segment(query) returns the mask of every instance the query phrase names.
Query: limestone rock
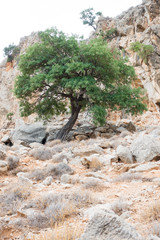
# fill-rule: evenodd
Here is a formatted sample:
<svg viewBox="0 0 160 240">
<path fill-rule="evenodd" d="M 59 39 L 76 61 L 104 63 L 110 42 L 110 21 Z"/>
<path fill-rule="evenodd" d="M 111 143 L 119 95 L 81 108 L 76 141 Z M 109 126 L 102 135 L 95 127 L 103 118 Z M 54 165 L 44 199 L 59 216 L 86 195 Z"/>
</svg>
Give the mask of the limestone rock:
<svg viewBox="0 0 160 240">
<path fill-rule="evenodd" d="M 11 135 L 10 137 L 12 142 L 19 140 L 29 143 L 35 142 L 42 143 L 46 136 L 46 129 L 43 125 L 43 124 L 39 122 L 40 123 L 36 122 L 38 123 L 28 124 L 24 124 L 22 125 L 18 128 L 12 131 Z"/>
<path fill-rule="evenodd" d="M 86 229 L 84 235 L 83 233 L 79 240 L 123 240 L 143 240 L 142 238 L 136 231 L 132 226 L 125 222 L 118 216 L 112 213 L 108 212 L 109 213 L 104 212 L 96 213 L 89 223 Z"/>
<path fill-rule="evenodd" d="M 130 151 L 127 147 L 120 145 L 116 150 L 116 152 L 120 160 L 125 163 L 133 163 L 132 155 Z"/>
<path fill-rule="evenodd" d="M 96 145 L 91 145 L 93 146 L 89 146 L 80 148 L 76 148 L 73 150 L 73 154 L 76 156 L 89 156 L 93 154 L 99 154 L 103 153 L 103 149 L 100 147 Z"/>
<path fill-rule="evenodd" d="M 151 161 L 155 159 L 160 159 L 160 143 L 155 138 L 150 135 L 141 135 L 136 138 L 131 145 L 130 149 L 132 153 L 132 154 L 135 158 L 136 161 L 140 163 L 140 162 L 144 162 Z"/>
</svg>

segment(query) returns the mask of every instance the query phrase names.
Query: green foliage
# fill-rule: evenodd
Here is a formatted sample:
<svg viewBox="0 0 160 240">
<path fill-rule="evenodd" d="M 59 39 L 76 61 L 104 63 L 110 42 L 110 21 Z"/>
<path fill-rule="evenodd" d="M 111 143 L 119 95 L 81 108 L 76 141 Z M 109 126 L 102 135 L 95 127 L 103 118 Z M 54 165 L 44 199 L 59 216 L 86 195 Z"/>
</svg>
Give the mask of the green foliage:
<svg viewBox="0 0 160 240">
<path fill-rule="evenodd" d="M 83 20 L 83 24 L 85 25 L 89 25 L 89 26 L 93 27 L 94 30 L 96 30 L 95 19 L 96 21 L 97 16 L 101 16 L 103 14 L 100 12 L 95 12 L 93 8 L 89 8 L 85 10 L 80 13 L 81 14 L 81 18 L 79 18 Z"/>
<path fill-rule="evenodd" d="M 12 116 L 15 114 L 13 112 L 9 112 L 7 115 L 7 120 L 11 121 L 12 120 Z"/>
<path fill-rule="evenodd" d="M 122 58 L 117 50 L 113 51 L 108 47 L 106 42 L 100 37 L 92 40 L 88 43 L 84 41 L 80 41 L 76 36 L 68 36 L 56 29 L 50 29 L 39 33 L 42 42 L 33 45 L 28 48 L 25 54 L 20 56 L 19 68 L 21 72 L 15 83 L 14 92 L 17 97 L 20 101 L 20 107 L 22 116 L 27 116 L 33 113 L 37 113 L 39 117 L 48 119 L 53 115 L 62 113 L 68 110 L 66 107 L 70 103 L 72 115 L 77 108 L 81 111 L 87 109 L 92 112 L 93 120 L 95 124 L 103 125 L 106 120 L 106 109 L 109 108 L 113 110 L 117 108 L 125 110 L 134 114 L 141 112 L 146 109 L 142 102 L 140 89 L 132 89 L 130 86 L 131 81 L 136 78 L 134 68 L 126 64 L 126 60 Z"/>
<path fill-rule="evenodd" d="M 15 57 L 19 54 L 20 50 L 16 45 L 12 44 L 11 44 L 7 47 L 5 47 L 3 51 L 4 51 L 4 55 L 7 56 L 7 62 L 12 62 Z"/>
<path fill-rule="evenodd" d="M 147 64 L 148 63 L 148 59 L 150 55 L 154 52 L 154 47 L 151 45 L 147 45 L 143 44 L 138 41 L 134 43 L 131 43 L 130 51 L 131 50 L 135 52 L 137 52 L 137 53 L 142 60 Z"/>
<path fill-rule="evenodd" d="M 97 35 L 100 36 L 105 40 L 109 40 L 110 41 L 115 37 L 117 36 L 117 29 L 116 28 L 112 28 L 110 29 L 105 31 L 101 30 L 100 31 Z"/>
</svg>

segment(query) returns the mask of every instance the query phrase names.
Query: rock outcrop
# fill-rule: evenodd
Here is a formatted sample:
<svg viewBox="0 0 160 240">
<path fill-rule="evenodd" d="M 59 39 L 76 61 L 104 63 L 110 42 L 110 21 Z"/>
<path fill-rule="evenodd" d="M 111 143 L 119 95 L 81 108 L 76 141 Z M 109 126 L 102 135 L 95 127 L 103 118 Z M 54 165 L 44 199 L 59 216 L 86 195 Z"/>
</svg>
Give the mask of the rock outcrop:
<svg viewBox="0 0 160 240">
<path fill-rule="evenodd" d="M 100 30 L 106 31 L 112 28 L 116 28 L 116 36 L 109 40 L 110 47 L 115 47 L 119 49 L 124 57 L 128 57 L 131 64 L 135 67 L 137 75 L 141 82 L 144 87 L 147 91 L 149 99 L 157 106 L 158 110 L 160 106 L 160 68 L 159 70 L 160 62 L 160 0 L 143 0 L 142 4 L 136 7 L 133 7 L 128 10 L 115 18 L 104 17 L 100 17 L 97 23 L 97 28 L 95 32 L 91 37 L 95 37 Z M 135 53 L 131 52 L 130 45 L 137 41 L 147 45 L 152 45 L 154 48 L 154 53 L 150 56 L 147 64 L 139 58 L 139 56 Z"/>
</svg>

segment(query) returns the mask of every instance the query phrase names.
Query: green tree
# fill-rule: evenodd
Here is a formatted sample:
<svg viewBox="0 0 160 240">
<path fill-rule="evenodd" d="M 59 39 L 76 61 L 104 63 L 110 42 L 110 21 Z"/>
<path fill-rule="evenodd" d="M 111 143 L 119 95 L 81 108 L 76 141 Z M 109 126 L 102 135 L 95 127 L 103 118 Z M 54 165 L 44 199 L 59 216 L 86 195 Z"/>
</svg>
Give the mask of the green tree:
<svg viewBox="0 0 160 240">
<path fill-rule="evenodd" d="M 94 9 L 93 8 L 89 8 L 85 10 L 80 13 L 81 14 L 81 18 L 79 18 L 83 20 L 83 24 L 85 25 L 89 25 L 89 26 L 93 27 L 94 30 L 96 30 L 96 26 L 95 21 L 97 17 L 97 16 L 101 16 L 103 14 L 100 12 L 94 12 Z"/>
<path fill-rule="evenodd" d="M 86 109 L 92 113 L 94 123 L 102 125 L 106 123 L 107 107 L 113 110 L 118 109 L 124 109 L 128 112 L 135 113 L 142 112 L 145 108 L 141 101 L 140 94 L 140 89 L 132 89 L 130 85 L 131 80 L 135 78 L 135 72 L 132 66 L 126 65 L 125 60 L 121 58 L 119 52 L 111 50 L 101 38 L 93 39 L 88 43 L 79 39 L 75 36 L 68 36 L 56 29 L 50 29 L 39 33 L 41 42 L 33 45 L 28 48 L 25 54 L 21 55 L 19 65 L 21 73 L 16 80 L 14 90 L 15 94 L 20 101 L 20 107 L 22 116 L 27 116 L 33 113 L 37 113 L 40 118 L 50 119 L 53 115 L 63 113 L 67 110 L 66 106 L 70 106 L 71 116 L 68 121 L 57 134 L 56 139 L 65 140 L 69 132 L 74 125 L 80 112 Z"/>
<path fill-rule="evenodd" d="M 4 48 L 3 51 L 4 51 L 4 55 L 7 56 L 7 62 L 12 62 L 15 56 L 17 56 L 19 54 L 20 50 L 16 45 L 12 44 L 8 45 L 10 46 Z"/>
</svg>

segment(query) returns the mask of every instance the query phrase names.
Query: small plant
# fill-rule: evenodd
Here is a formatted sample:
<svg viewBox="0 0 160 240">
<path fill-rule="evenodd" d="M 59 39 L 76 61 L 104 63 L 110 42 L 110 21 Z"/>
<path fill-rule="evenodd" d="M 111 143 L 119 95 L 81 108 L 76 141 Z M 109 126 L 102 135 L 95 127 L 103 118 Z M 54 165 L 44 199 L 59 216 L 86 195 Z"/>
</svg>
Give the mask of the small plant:
<svg viewBox="0 0 160 240">
<path fill-rule="evenodd" d="M 143 217 L 145 220 L 152 221 L 159 221 L 160 219 L 160 202 L 158 201 L 157 201 L 153 202 L 153 203 L 149 205 L 147 209 L 145 209 L 145 212 Z"/>
<path fill-rule="evenodd" d="M 12 116 L 15 114 L 13 112 L 9 112 L 7 115 L 7 120 L 11 121 L 12 120 Z"/>
<path fill-rule="evenodd" d="M 126 211 L 127 211 L 131 208 L 130 207 L 129 203 L 119 200 L 117 201 L 115 201 L 112 205 L 111 209 L 118 215 L 120 216 L 122 214 Z"/>
<path fill-rule="evenodd" d="M 150 55 L 154 52 L 154 47 L 151 45 L 146 45 L 138 41 L 134 43 L 131 43 L 131 45 L 130 50 L 137 53 L 142 60 L 147 64 L 148 64 L 148 59 Z"/>
<path fill-rule="evenodd" d="M 79 239 L 79 238 L 82 234 L 84 230 L 82 226 L 78 223 L 72 224 L 72 225 L 68 223 L 64 222 L 66 223 L 56 223 L 53 230 L 49 230 L 42 232 L 38 235 L 32 235 L 30 239 L 33 240 L 67 240 L 74 240 Z"/>
<path fill-rule="evenodd" d="M 105 31 L 101 30 L 100 31 L 97 35 L 100 36 L 105 40 L 109 40 L 110 41 L 117 36 L 117 29 L 116 28 L 112 28 L 110 29 Z"/>
<path fill-rule="evenodd" d="M 19 47 L 13 44 L 11 44 L 7 47 L 5 47 L 3 51 L 4 51 L 4 55 L 7 56 L 7 62 L 12 62 L 15 57 L 20 53 L 20 51 Z"/>
<path fill-rule="evenodd" d="M 52 158 L 52 150 L 51 152 L 50 148 L 44 147 L 39 147 L 41 148 L 33 149 L 29 152 L 29 154 L 32 158 L 33 157 L 38 160 L 48 160 Z"/>
<path fill-rule="evenodd" d="M 83 20 L 83 24 L 85 25 L 89 25 L 90 26 L 95 30 L 96 30 L 96 26 L 95 21 L 97 16 L 101 16 L 102 14 L 101 12 L 97 12 L 95 13 L 93 8 L 89 8 L 85 10 L 80 13 L 81 14 L 81 18 L 79 18 Z"/>
</svg>

